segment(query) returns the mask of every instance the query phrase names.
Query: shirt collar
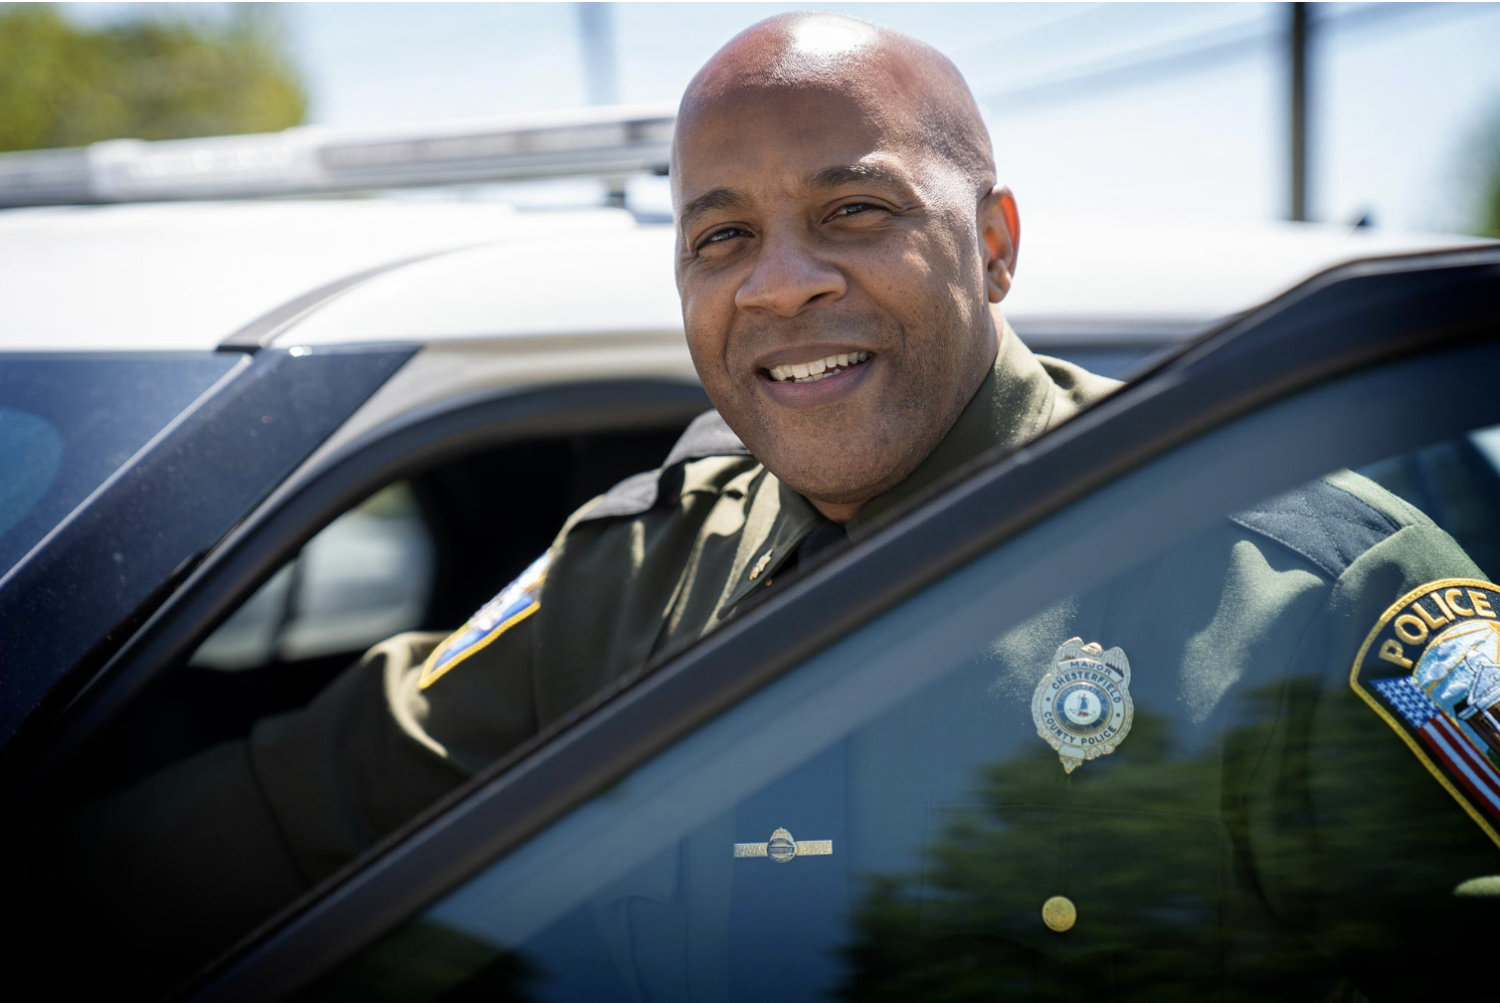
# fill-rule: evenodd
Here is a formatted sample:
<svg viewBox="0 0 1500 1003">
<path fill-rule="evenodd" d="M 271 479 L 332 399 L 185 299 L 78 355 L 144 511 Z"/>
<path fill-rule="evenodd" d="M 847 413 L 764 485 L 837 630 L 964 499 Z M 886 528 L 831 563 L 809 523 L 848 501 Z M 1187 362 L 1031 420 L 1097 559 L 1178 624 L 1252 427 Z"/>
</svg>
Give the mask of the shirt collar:
<svg viewBox="0 0 1500 1003">
<path fill-rule="evenodd" d="M 720 603 L 720 616 L 726 614 L 752 594 L 771 585 L 775 575 L 792 556 L 805 538 L 824 518 L 805 497 L 785 486 L 769 472 L 765 472 L 763 481 L 754 493 L 729 579 L 726 598 Z"/>
<path fill-rule="evenodd" d="M 889 490 L 867 502 L 845 526 L 852 540 L 862 539 L 883 516 L 911 501 L 959 468 L 997 446 L 1018 446 L 1040 434 L 1050 423 L 1054 404 L 1053 385 L 1042 365 L 1005 322 L 995 363 L 946 436 L 909 476 Z"/>
</svg>

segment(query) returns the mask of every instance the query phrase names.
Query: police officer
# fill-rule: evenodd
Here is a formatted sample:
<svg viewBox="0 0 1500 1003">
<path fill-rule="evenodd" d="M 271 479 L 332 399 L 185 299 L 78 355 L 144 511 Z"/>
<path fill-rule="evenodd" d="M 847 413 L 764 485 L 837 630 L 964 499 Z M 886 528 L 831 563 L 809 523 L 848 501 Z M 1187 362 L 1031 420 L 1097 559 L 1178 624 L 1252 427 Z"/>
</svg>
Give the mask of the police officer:
<svg viewBox="0 0 1500 1003">
<path fill-rule="evenodd" d="M 861 536 L 871 523 L 984 450 L 1031 439 L 1114 386 L 1069 364 L 1036 358 L 992 310 L 1009 292 L 1020 232 L 1015 199 L 996 183 L 989 138 L 967 87 L 946 58 L 913 40 L 844 17 L 789 17 L 763 22 L 729 43 L 690 83 L 680 109 L 671 173 L 677 220 L 676 268 L 690 353 L 717 412 L 692 426 L 659 470 L 631 478 L 574 515 L 545 554 L 451 638 L 407 634 L 378 647 L 307 714 L 259 728 L 250 755 L 301 873 L 320 878 L 444 790 L 658 653 L 709 631 L 788 573 L 810 547 Z"/>
<path fill-rule="evenodd" d="M 656 655 L 701 636 L 766 594 L 821 547 L 859 538 L 881 519 L 984 451 L 1024 443 L 1111 391 L 1113 383 L 1028 351 L 997 309 L 1011 287 L 1021 232 L 1015 199 L 996 179 L 989 138 L 966 85 L 948 60 L 922 44 L 851 17 L 790 14 L 759 23 L 729 42 L 694 78 L 681 102 L 671 175 L 677 230 L 676 271 L 690 353 L 717 412 L 696 421 L 659 469 L 629 479 L 573 515 L 547 552 L 453 635 L 403 635 L 378 646 L 302 713 L 260 723 L 248 743 L 215 749 L 92 813 L 76 831 L 110 831 L 106 868 L 128 873 L 175 935 L 145 937 L 132 951 L 141 969 L 165 971 L 202 958 L 311 884 L 326 877 L 464 778 L 573 710 L 604 685 L 635 675 Z M 1477 569 L 1429 521 L 1352 474 L 1242 519 L 1204 554 L 1178 560 L 1202 573 L 1145 576 L 1158 599 L 1195 610 L 1202 638 L 1256 638 L 1255 657 L 1284 665 L 1318 658 L 1365 625 L 1337 603 L 1391 603 L 1428 580 L 1478 577 Z M 1265 860 L 1307 861 L 1308 830 L 1289 821 L 1284 790 L 1260 798 L 1248 786 L 1290 777 L 1290 769 L 1235 774 L 1236 829 L 1222 858 L 1213 830 L 1199 875 L 1244 889 L 1264 880 L 1276 902 L 1245 924 L 1272 945 L 1280 911 L 1304 914 L 1313 895 L 1295 881 L 1240 873 L 1251 841 Z M 1007 662 L 1037 676 L 1095 599 L 1086 597 L 1010 639 L 1028 654 Z M 1253 753 L 1234 745 L 1235 769 L 1317 746 L 1303 709 L 1291 710 Z M 229 866 L 184 882 L 157 837 L 164 825 L 189 845 L 210 845 Z M 1213 704 L 1238 680 L 1180 670 L 1153 683 Z M 1361 950 L 1346 928 L 1317 947 L 1321 918 L 1307 926 L 1319 963 L 1298 955 L 1299 974 Z M 1476 826 L 1448 850 L 1466 863 L 1494 849 Z M 1435 784 L 1413 802 L 1468 822 Z M 1160 661 L 1185 667 L 1194 648 L 1175 634 Z M 1132 618 L 1131 649 L 1150 649 L 1149 617 Z M 1476 619 L 1487 592 L 1457 594 Z M 1240 944 L 1233 964 L 1253 967 L 1256 950 Z M 97 922 L 115 931 L 125 924 L 104 905 Z M 1320 610 L 1338 629 L 1307 628 Z M 1310 509 L 1341 512 L 1335 529 Z M 1293 800 L 1320 804 L 1303 783 Z M 1443 612 L 1430 605 L 1425 638 Z"/>
</svg>

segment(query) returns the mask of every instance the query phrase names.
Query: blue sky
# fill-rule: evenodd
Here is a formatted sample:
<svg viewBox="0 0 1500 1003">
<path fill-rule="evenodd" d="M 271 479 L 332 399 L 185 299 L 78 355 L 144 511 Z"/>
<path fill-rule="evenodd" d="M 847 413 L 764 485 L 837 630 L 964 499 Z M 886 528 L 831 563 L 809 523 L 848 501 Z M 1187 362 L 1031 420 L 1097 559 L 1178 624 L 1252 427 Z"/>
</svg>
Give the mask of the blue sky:
<svg viewBox="0 0 1500 1003">
<path fill-rule="evenodd" d="M 1052 215 L 1276 218 L 1286 206 L 1285 61 L 1280 38 L 1288 13 L 1281 4 L 823 4 L 818 6 L 870 18 L 915 35 L 947 53 L 967 76 L 991 127 L 1002 179 L 1013 187 L 1030 223 Z M 1480 130 L 1486 119 L 1500 127 L 1500 5 L 1350 4 L 1315 5 L 1310 211 L 1317 219 L 1348 220 L 1368 212 L 1378 226 L 1417 230 L 1457 230 L 1471 214 Z M 587 103 L 577 4 L 308 3 L 279 5 L 291 47 L 312 94 L 311 122 L 336 126 L 417 123 L 576 107 Z M 611 4 L 619 99 L 626 102 L 674 101 L 696 68 L 738 29 L 794 4 Z M 665 206 L 664 183 L 645 178 L 632 186 L 632 198 L 645 207 Z M 105 20 L 143 4 L 70 4 L 76 17 Z M 549 196 L 574 197 L 575 187 Z M 523 197 L 550 197 L 532 188 Z"/>
</svg>

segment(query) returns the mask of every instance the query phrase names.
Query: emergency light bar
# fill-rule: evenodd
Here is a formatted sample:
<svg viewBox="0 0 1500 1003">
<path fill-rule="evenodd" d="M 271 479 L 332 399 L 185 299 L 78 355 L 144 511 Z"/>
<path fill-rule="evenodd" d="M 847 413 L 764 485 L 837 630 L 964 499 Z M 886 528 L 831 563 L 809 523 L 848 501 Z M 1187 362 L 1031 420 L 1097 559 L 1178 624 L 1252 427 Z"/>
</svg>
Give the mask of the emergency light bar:
<svg viewBox="0 0 1500 1003">
<path fill-rule="evenodd" d="M 593 109 L 537 117 L 379 130 L 341 130 L 312 126 L 275 133 L 150 142 L 126 139 L 98 142 L 85 148 L 0 153 L 0 207 L 302 195 L 404 187 L 587 176 L 617 178 L 643 173 L 666 173 L 675 108 Z"/>
</svg>

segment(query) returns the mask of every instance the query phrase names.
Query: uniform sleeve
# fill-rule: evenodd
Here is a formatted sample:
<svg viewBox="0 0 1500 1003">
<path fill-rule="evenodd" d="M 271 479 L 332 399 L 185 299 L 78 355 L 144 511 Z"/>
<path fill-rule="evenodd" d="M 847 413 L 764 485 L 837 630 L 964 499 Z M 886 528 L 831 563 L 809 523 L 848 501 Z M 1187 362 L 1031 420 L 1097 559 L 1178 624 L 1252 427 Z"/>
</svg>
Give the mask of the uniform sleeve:
<svg viewBox="0 0 1500 1003">
<path fill-rule="evenodd" d="M 259 786 L 298 867 L 310 882 L 322 879 L 479 770 L 537 734 L 540 728 L 648 659 L 695 539 L 698 521 L 680 517 L 677 506 L 611 519 L 596 518 L 597 500 L 573 515 L 546 552 L 451 635 L 405 634 L 378 645 L 303 711 L 258 725 L 251 738 L 250 756 Z"/>
<path fill-rule="evenodd" d="M 403 634 L 376 646 L 304 710 L 259 724 L 250 738 L 250 757 L 259 786 L 301 873 L 310 881 L 321 880 L 493 760 L 536 733 L 532 691 L 534 621 L 527 619 L 514 625 L 433 679 L 432 656 L 455 635 Z"/>
<path fill-rule="evenodd" d="M 1464 967 L 1464 958 L 1483 957 L 1500 916 L 1492 875 L 1500 874 L 1500 849 L 1393 727 L 1352 688 L 1351 673 L 1363 643 L 1393 604 L 1425 584 L 1453 578 L 1479 578 L 1482 574 L 1449 536 L 1427 521 L 1403 528 L 1353 561 L 1334 583 L 1298 646 L 1247 802 L 1249 843 L 1260 890 L 1280 920 L 1303 933 L 1370 998 L 1419 998 L 1456 989 L 1479 972 Z"/>
</svg>

